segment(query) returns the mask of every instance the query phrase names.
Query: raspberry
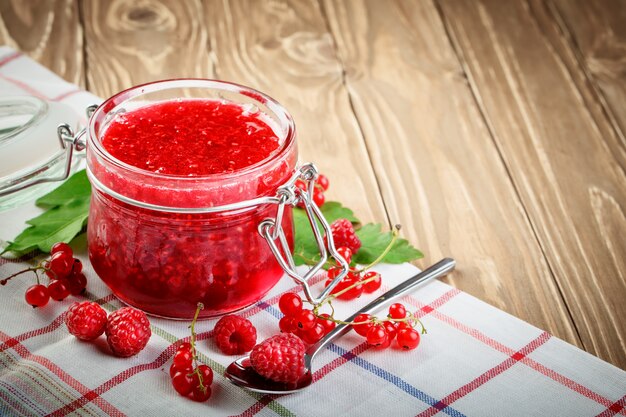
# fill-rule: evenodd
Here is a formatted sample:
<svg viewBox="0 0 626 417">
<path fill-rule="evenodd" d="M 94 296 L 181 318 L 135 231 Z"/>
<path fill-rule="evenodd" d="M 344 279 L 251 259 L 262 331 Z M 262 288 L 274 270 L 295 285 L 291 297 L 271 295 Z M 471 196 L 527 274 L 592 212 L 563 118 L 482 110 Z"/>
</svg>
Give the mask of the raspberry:
<svg viewBox="0 0 626 417">
<path fill-rule="evenodd" d="M 226 315 L 217 322 L 214 329 L 215 341 L 219 349 L 224 353 L 229 355 L 242 354 L 251 350 L 256 343 L 257 336 L 256 329 L 248 319 L 235 315 Z"/>
<path fill-rule="evenodd" d="M 351 250 L 352 254 L 356 254 L 361 246 L 361 240 L 356 236 L 354 228 L 351 222 L 346 219 L 338 219 L 332 223 L 330 227 L 334 241 L 335 248 L 345 247 Z"/>
<path fill-rule="evenodd" d="M 259 344 L 253 348 L 250 357 L 251 365 L 259 375 L 277 382 L 296 383 L 305 372 L 304 358 L 305 350 L 305 346 L 302 340 L 298 337 L 290 333 L 283 333 L 269 338 Z"/>
<path fill-rule="evenodd" d="M 149 340 L 151 335 L 150 323 L 145 313 L 132 307 L 123 307 L 110 314 L 106 326 L 105 331 L 109 345 L 114 353 L 118 356 L 123 357 L 127 357 L 132 356 L 138 353 L 145 347 Z"/>
<path fill-rule="evenodd" d="M 86 301 L 81 303 L 76 302 L 71 305 L 68 310 L 65 319 L 66 326 L 71 334 L 82 340 L 93 340 L 104 333 L 107 322 L 107 313 L 100 305 L 94 302 Z"/>
</svg>

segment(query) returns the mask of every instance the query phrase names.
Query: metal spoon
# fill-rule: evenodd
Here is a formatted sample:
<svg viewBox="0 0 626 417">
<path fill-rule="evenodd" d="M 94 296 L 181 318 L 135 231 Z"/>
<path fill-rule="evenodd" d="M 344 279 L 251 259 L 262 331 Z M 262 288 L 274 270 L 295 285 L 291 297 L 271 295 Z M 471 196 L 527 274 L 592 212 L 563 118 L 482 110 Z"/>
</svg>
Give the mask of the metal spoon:
<svg viewBox="0 0 626 417">
<path fill-rule="evenodd" d="M 339 324 L 319 341 L 308 348 L 304 356 L 306 372 L 296 383 L 282 383 L 269 380 L 259 375 L 251 366 L 248 355 L 238 359 L 228 366 L 224 375 L 233 383 L 249 390 L 266 394 L 285 394 L 297 392 L 312 384 L 312 361 L 316 355 L 336 338 L 350 331 L 350 325 Z M 408 279 L 374 300 L 345 320 L 347 322 L 352 322 L 359 314 L 372 313 L 384 305 L 401 297 L 419 285 L 432 279 L 442 277 L 454 269 L 456 262 L 449 258 L 444 258 L 439 262 L 416 275 Z"/>
</svg>

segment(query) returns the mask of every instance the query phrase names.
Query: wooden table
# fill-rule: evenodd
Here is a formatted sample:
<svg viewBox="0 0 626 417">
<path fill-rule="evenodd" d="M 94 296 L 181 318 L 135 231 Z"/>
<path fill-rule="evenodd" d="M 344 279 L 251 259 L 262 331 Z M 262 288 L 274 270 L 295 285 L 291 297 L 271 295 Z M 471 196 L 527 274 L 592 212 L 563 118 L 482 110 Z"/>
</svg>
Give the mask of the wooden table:
<svg viewBox="0 0 626 417">
<path fill-rule="evenodd" d="M 371 1 L 342 0 L 270 1 L 1 1 L 0 42 L 20 49 L 66 79 L 105 97 L 135 84 L 172 77 L 208 77 L 243 83 L 268 93 L 290 109 L 298 125 L 301 160 L 314 161 L 333 181 L 329 197 L 352 207 L 364 221 L 404 224 L 403 234 L 426 253 L 418 265 L 425 266 L 448 254 L 458 260 L 458 269 L 448 280 L 451 284 L 517 316 L 626 370 L 626 82 L 626 1 L 594 0 L 503 1 L 499 0 Z"/>
</svg>

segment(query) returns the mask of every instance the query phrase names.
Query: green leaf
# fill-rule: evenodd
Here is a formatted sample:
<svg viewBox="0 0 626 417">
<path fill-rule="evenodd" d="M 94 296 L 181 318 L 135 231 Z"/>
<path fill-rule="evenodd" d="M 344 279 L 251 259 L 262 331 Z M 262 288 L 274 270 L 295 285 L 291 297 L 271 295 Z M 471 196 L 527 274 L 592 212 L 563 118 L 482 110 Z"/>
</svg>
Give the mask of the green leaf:
<svg viewBox="0 0 626 417">
<path fill-rule="evenodd" d="M 296 265 L 310 264 L 317 259 L 319 259 L 319 250 L 308 218 L 304 209 L 294 207 L 293 212 L 295 232 L 294 253 L 294 261 Z M 322 205 L 321 210 L 324 217 L 329 223 L 341 218 L 345 218 L 356 224 L 360 222 L 355 216 L 352 210 L 343 206 L 338 202 L 329 201 Z"/>
<path fill-rule="evenodd" d="M 36 205 L 45 208 L 52 208 L 58 206 L 66 205 L 74 201 L 79 200 L 89 199 L 91 194 L 91 186 L 88 180 L 85 170 L 81 170 L 73 175 L 61 185 L 49 193 L 41 197 L 36 201 Z"/>
<path fill-rule="evenodd" d="M 75 174 L 64 183 L 53 191 L 37 200 L 36 204 L 47 209 L 44 213 L 27 221 L 30 226 L 21 233 L 5 248 L 3 252 L 12 252 L 20 254 L 36 249 L 46 252 L 50 251 L 52 244 L 59 242 L 69 242 L 80 232 L 86 223 L 88 217 L 91 188 L 84 170 Z"/>
<path fill-rule="evenodd" d="M 325 219 L 330 223 L 338 219 L 344 218 L 349 220 L 354 224 L 361 223 L 355 216 L 352 210 L 348 208 L 341 205 L 341 203 L 333 201 L 329 201 L 322 205 L 321 210 L 323 214 Z M 305 214 L 303 209 L 296 209 L 301 211 Z"/>
<path fill-rule="evenodd" d="M 361 239 L 362 245 L 357 254 L 353 256 L 353 261 L 359 264 L 366 265 L 370 264 L 376 260 L 384 251 L 390 243 L 393 236 L 391 231 L 383 232 L 380 224 L 375 224 L 371 223 L 365 225 L 356 231 L 357 236 Z M 390 250 L 381 261 L 383 263 L 397 264 L 412 261 L 423 257 L 423 254 L 415 248 L 405 239 L 398 238 L 395 242 Z"/>
</svg>

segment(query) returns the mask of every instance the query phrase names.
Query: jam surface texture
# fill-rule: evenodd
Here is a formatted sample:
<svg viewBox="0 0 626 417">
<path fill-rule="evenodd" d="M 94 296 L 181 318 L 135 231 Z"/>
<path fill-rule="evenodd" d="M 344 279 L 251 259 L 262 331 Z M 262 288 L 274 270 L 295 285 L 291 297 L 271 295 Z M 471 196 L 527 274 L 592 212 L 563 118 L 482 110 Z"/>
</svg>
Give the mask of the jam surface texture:
<svg viewBox="0 0 626 417">
<path fill-rule="evenodd" d="M 168 175 L 189 176 L 200 176 L 233 172 L 265 160 L 279 147 L 279 140 L 272 128 L 261 118 L 259 112 L 252 112 L 240 105 L 213 100 L 188 99 L 184 100 L 166 101 L 117 115 L 104 134 L 102 141 L 103 146 L 113 157 L 130 165 L 149 171 Z"/>
</svg>

